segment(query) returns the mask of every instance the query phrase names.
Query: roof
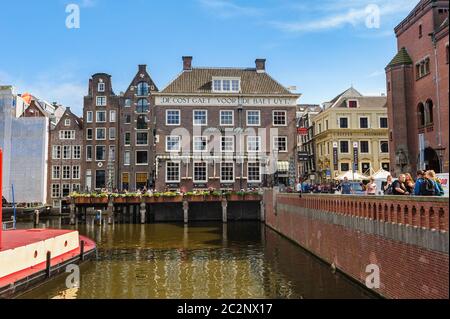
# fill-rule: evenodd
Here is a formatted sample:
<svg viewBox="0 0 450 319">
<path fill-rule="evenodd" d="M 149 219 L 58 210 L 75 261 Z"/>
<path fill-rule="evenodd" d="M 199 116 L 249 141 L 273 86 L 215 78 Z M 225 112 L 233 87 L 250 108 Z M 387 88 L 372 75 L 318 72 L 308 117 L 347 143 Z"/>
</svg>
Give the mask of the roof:
<svg viewBox="0 0 450 319">
<path fill-rule="evenodd" d="M 366 107 L 370 108 L 375 107 L 385 107 L 387 103 L 387 99 L 386 96 L 364 96 L 358 91 L 352 87 L 351 87 L 334 98 L 332 101 L 324 103 L 324 110 L 331 108 L 342 107 L 347 107 L 347 101 L 354 99 L 359 101 L 360 107 Z"/>
<path fill-rule="evenodd" d="M 191 70 L 183 71 L 180 75 L 165 88 L 161 93 L 195 93 L 199 94 L 212 93 L 212 77 L 239 77 L 241 80 L 241 94 L 280 94 L 291 95 L 292 93 L 287 89 L 276 81 L 266 73 L 258 73 L 255 68 L 194 68 Z"/>
<path fill-rule="evenodd" d="M 399 65 L 409 65 L 413 64 L 413 62 L 407 51 L 408 50 L 404 47 L 402 47 L 397 54 L 390 63 L 389 63 L 387 67 L 391 67 Z"/>
<path fill-rule="evenodd" d="M 337 95 L 335 98 L 328 102 L 324 103 L 325 107 L 326 108 L 330 107 L 337 102 L 340 98 L 347 97 L 349 98 L 362 97 L 362 94 L 352 87 Z"/>
</svg>

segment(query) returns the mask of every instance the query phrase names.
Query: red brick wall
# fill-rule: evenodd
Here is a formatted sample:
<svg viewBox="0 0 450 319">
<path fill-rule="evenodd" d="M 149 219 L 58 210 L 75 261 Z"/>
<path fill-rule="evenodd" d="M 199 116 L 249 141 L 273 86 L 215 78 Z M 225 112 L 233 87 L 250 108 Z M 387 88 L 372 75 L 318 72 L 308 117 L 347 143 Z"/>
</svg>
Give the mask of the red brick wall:
<svg viewBox="0 0 450 319">
<path fill-rule="evenodd" d="M 449 298 L 449 258 L 448 254 L 430 250 L 347 228 L 339 225 L 327 223 L 320 220 L 302 217 L 302 215 L 280 209 L 275 213 L 274 208 L 271 204 L 271 192 L 267 192 L 265 196 L 266 204 L 266 223 L 271 227 L 329 263 L 334 263 L 338 269 L 365 285 L 367 275 L 365 271 L 368 264 L 375 264 L 379 266 L 381 286 L 376 292 L 388 298 Z M 278 195 L 276 204 L 300 206 L 300 198 L 288 195 Z"/>
</svg>

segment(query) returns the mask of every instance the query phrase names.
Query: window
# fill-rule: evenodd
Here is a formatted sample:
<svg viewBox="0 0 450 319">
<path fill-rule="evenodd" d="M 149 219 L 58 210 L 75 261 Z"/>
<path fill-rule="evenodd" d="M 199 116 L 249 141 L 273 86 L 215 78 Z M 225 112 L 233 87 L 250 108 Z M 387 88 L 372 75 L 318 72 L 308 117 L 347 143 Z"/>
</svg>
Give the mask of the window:
<svg viewBox="0 0 450 319">
<path fill-rule="evenodd" d="M 86 114 L 86 119 L 87 123 L 93 123 L 93 113 L 92 111 L 88 111 Z"/>
<path fill-rule="evenodd" d="M 96 128 L 96 140 L 106 140 L 106 128 Z"/>
<path fill-rule="evenodd" d="M 148 133 L 146 132 L 137 132 L 136 135 L 136 145 L 148 145 Z"/>
<path fill-rule="evenodd" d="M 106 188 L 106 171 L 104 170 L 98 170 L 96 171 L 95 180 L 95 188 L 98 189 Z"/>
<path fill-rule="evenodd" d="M 137 113 L 147 113 L 149 110 L 148 102 L 147 99 L 139 99 L 137 105 Z"/>
<path fill-rule="evenodd" d="M 96 146 L 96 161 L 105 161 L 106 159 L 106 146 Z"/>
<path fill-rule="evenodd" d="M 129 188 L 129 173 L 122 173 L 122 189 L 124 190 L 128 190 Z"/>
<path fill-rule="evenodd" d="M 369 128 L 369 122 L 367 117 L 360 117 L 360 127 L 361 129 L 365 129 Z"/>
<path fill-rule="evenodd" d="M 178 162 L 166 162 L 166 182 L 169 183 L 179 183 L 180 181 L 180 163 Z"/>
<path fill-rule="evenodd" d="M 212 88 L 214 92 L 225 92 L 223 93 L 239 92 L 240 90 L 240 79 L 238 78 L 224 78 L 222 79 L 213 79 L 212 84 Z"/>
<path fill-rule="evenodd" d="M 220 92 L 222 87 L 222 81 L 220 80 L 214 80 L 213 83 L 213 91 L 218 92 Z"/>
<path fill-rule="evenodd" d="M 180 124 L 180 111 L 178 110 L 167 110 L 166 113 L 166 125 L 171 126 L 181 125 Z"/>
<path fill-rule="evenodd" d="M 136 151 L 136 165 L 147 165 L 148 163 L 148 152 L 146 151 Z"/>
<path fill-rule="evenodd" d="M 239 92 L 240 90 L 240 81 L 238 80 L 232 80 L 232 88 L 231 88 L 233 92 Z"/>
<path fill-rule="evenodd" d="M 380 120 L 380 128 L 388 128 L 388 118 L 386 117 L 381 117 Z"/>
<path fill-rule="evenodd" d="M 361 141 L 360 144 L 360 153 L 364 153 L 365 154 L 369 153 L 369 142 L 367 141 Z"/>
<path fill-rule="evenodd" d="M 282 137 L 276 136 L 278 137 L 274 137 L 273 148 L 274 151 L 283 152 L 287 152 L 287 137 Z"/>
<path fill-rule="evenodd" d="M 235 179 L 234 176 L 234 163 L 232 162 L 222 162 L 221 165 L 221 183 L 233 183 Z"/>
<path fill-rule="evenodd" d="M 107 119 L 106 118 L 106 111 L 97 111 L 96 114 L 96 122 L 99 123 L 106 123 Z"/>
<path fill-rule="evenodd" d="M 71 140 L 75 139 L 75 131 L 70 131 L 64 130 L 66 131 L 60 131 L 59 136 L 60 139 L 63 140 Z"/>
<path fill-rule="evenodd" d="M 98 96 L 96 99 L 96 106 L 106 106 L 107 104 L 107 98 L 104 96 Z"/>
<path fill-rule="evenodd" d="M 147 130 L 148 128 L 148 120 L 147 116 L 143 115 L 139 115 L 137 119 L 137 123 L 136 128 L 139 130 Z"/>
<path fill-rule="evenodd" d="M 86 139 L 88 140 L 92 140 L 93 138 L 93 130 L 92 128 L 88 128 L 86 131 Z"/>
<path fill-rule="evenodd" d="M 70 184 L 63 184 L 62 187 L 62 197 L 66 197 L 70 196 Z"/>
<path fill-rule="evenodd" d="M 61 177 L 60 166 L 52 166 L 52 179 L 60 179 Z"/>
<path fill-rule="evenodd" d="M 233 126 L 234 124 L 234 112 L 231 110 L 221 110 L 220 113 L 220 125 L 223 126 Z"/>
<path fill-rule="evenodd" d="M 327 131 L 329 128 L 329 123 L 327 119 L 325 122 L 326 123 L 325 128 Z"/>
<path fill-rule="evenodd" d="M 63 159 L 71 159 L 71 146 L 63 146 Z"/>
<path fill-rule="evenodd" d="M 194 183 L 206 183 L 208 180 L 207 167 L 208 167 L 206 162 L 194 162 L 193 167 L 194 171 L 193 175 L 193 179 Z"/>
<path fill-rule="evenodd" d="M 116 131 L 115 127 L 110 127 L 109 130 L 109 140 L 115 140 L 116 138 Z"/>
<path fill-rule="evenodd" d="M 194 110 L 193 113 L 193 125 L 196 126 L 203 126 L 207 125 L 207 111 L 205 110 Z"/>
<path fill-rule="evenodd" d="M 167 136 L 166 139 L 166 151 L 169 152 L 179 152 L 180 150 L 180 136 Z"/>
<path fill-rule="evenodd" d="M 79 184 L 73 184 L 72 187 L 72 191 L 75 192 L 80 192 L 81 190 L 81 185 Z"/>
<path fill-rule="evenodd" d="M 274 111 L 273 114 L 273 125 L 276 126 L 286 126 L 287 124 L 286 115 L 287 117 L 287 112 L 285 111 Z"/>
<path fill-rule="evenodd" d="M 124 154 L 124 165 L 128 166 L 131 165 L 131 152 L 129 151 L 125 151 Z"/>
<path fill-rule="evenodd" d="M 78 180 L 79 178 L 80 180 L 80 166 L 73 166 L 72 169 L 72 179 Z"/>
<path fill-rule="evenodd" d="M 70 119 L 66 119 L 65 122 L 65 126 L 70 126 L 71 124 L 71 120 Z"/>
<path fill-rule="evenodd" d="M 348 163 L 341 163 L 340 168 L 341 166 L 341 172 L 346 172 L 350 170 L 350 164 Z"/>
<path fill-rule="evenodd" d="M 221 151 L 224 152 L 234 152 L 234 136 L 222 136 L 221 139 Z"/>
<path fill-rule="evenodd" d="M 78 160 L 76 159 L 81 159 L 81 146 L 73 146 L 72 149 L 72 158 Z"/>
<path fill-rule="evenodd" d="M 208 142 L 207 141 L 207 137 L 201 136 L 199 137 L 197 136 L 193 138 L 193 151 L 196 152 L 203 152 L 207 151 L 207 146 Z"/>
<path fill-rule="evenodd" d="M 261 137 L 259 136 L 248 136 L 247 139 L 247 152 L 259 152 L 261 149 Z"/>
<path fill-rule="evenodd" d="M 250 163 L 247 163 L 248 183 L 257 183 L 261 182 L 260 165 L 258 162 L 249 162 Z"/>
<path fill-rule="evenodd" d="M 341 117 L 339 120 L 340 129 L 341 128 L 348 128 L 348 118 L 344 117 Z"/>
<path fill-rule="evenodd" d="M 358 106 L 358 101 L 356 100 L 349 100 L 348 103 L 348 108 L 357 108 Z"/>
<path fill-rule="evenodd" d="M 52 198 L 59 198 L 60 196 L 60 185 L 58 184 L 52 184 Z"/>
<path fill-rule="evenodd" d="M 419 38 L 422 38 L 423 34 L 423 28 L 421 24 L 419 26 L 419 33 L 418 31 L 419 35 Z"/>
<path fill-rule="evenodd" d="M 148 174 L 146 173 L 136 173 L 136 189 L 141 189 L 147 186 L 148 184 Z"/>
<path fill-rule="evenodd" d="M 52 159 L 60 159 L 61 157 L 61 146 L 53 146 L 52 151 Z"/>
<path fill-rule="evenodd" d="M 380 144 L 380 149 L 381 153 L 389 153 L 389 145 L 388 141 L 381 141 Z"/>
<path fill-rule="evenodd" d="M 109 161 L 114 162 L 115 162 L 116 154 L 115 150 L 116 150 L 115 146 L 114 145 L 110 145 L 109 148 L 109 156 L 108 154 Z"/>
<path fill-rule="evenodd" d="M 86 147 L 86 161 L 92 161 L 93 157 L 92 150 L 93 150 L 93 146 L 89 146 L 91 145 L 87 146 Z"/>
<path fill-rule="evenodd" d="M 247 126 L 260 126 L 260 111 L 247 111 Z"/>
<path fill-rule="evenodd" d="M 432 125 L 434 121 L 433 116 L 433 101 L 431 100 L 427 100 L 426 104 L 425 113 L 425 124 L 428 125 Z"/>
<path fill-rule="evenodd" d="M 449 64 L 450 57 L 449 46 L 447 43 L 446 48 L 446 64 Z"/>
<path fill-rule="evenodd" d="M 131 116 L 130 114 L 126 114 L 125 116 L 124 123 L 127 124 L 131 124 Z"/>
<path fill-rule="evenodd" d="M 86 191 L 90 192 L 92 188 L 92 170 L 86 170 L 86 184 L 85 182 L 86 186 L 84 187 L 86 187 Z"/>
<path fill-rule="evenodd" d="M 231 90 L 231 81 L 229 80 L 222 80 L 222 90 L 225 92 L 230 92 Z"/>
<path fill-rule="evenodd" d="M 340 141 L 340 153 L 345 153 L 343 154 L 349 153 L 349 142 L 347 141 Z"/>
<path fill-rule="evenodd" d="M 98 84 L 98 90 L 96 91 L 100 92 L 104 92 L 105 90 L 105 83 L 101 83 L 103 82 L 99 83 Z"/>
<path fill-rule="evenodd" d="M 420 79 L 420 78 L 424 77 L 430 73 L 430 58 L 426 58 L 416 63 L 416 80 Z"/>
<path fill-rule="evenodd" d="M 124 106 L 127 108 L 131 107 L 132 103 L 132 100 L 130 99 L 125 99 Z"/>
<path fill-rule="evenodd" d="M 382 169 L 389 172 L 390 170 L 390 163 L 383 162 L 382 164 L 381 162 L 381 165 Z"/>
<path fill-rule="evenodd" d="M 418 106 L 418 118 L 419 128 L 424 127 L 426 122 L 425 119 L 425 108 L 422 102 Z"/>
<path fill-rule="evenodd" d="M 149 93 L 149 87 L 148 83 L 144 82 L 139 82 L 137 86 L 137 96 L 147 96 Z"/>
<path fill-rule="evenodd" d="M 365 162 L 361 163 L 361 170 L 363 174 L 370 174 L 371 163 L 370 163 Z"/>
<path fill-rule="evenodd" d="M 124 141 L 124 145 L 126 146 L 130 146 L 131 144 L 131 133 L 129 132 L 125 132 Z"/>
<path fill-rule="evenodd" d="M 71 167 L 69 166 L 63 166 L 62 171 L 62 179 L 67 180 L 71 178 Z"/>
<path fill-rule="evenodd" d="M 110 113 L 110 121 L 111 123 L 115 123 L 116 121 L 116 112 L 115 110 L 111 110 Z"/>
</svg>

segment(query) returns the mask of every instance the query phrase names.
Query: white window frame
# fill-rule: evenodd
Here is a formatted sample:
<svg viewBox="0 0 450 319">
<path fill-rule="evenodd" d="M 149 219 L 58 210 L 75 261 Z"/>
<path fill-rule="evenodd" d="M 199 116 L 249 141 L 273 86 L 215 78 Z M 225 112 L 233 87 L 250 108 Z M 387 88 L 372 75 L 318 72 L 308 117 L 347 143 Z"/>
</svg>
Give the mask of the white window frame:
<svg viewBox="0 0 450 319">
<path fill-rule="evenodd" d="M 117 116 L 116 116 L 117 114 L 115 110 L 110 110 L 109 119 L 110 123 L 115 123 L 116 121 Z"/>
<path fill-rule="evenodd" d="M 349 99 L 346 104 L 347 108 L 350 108 L 350 102 L 356 102 L 356 108 L 359 108 L 359 101 L 355 99 Z"/>
<path fill-rule="evenodd" d="M 131 132 L 125 132 L 124 135 L 124 146 L 126 147 L 130 147 L 132 143 L 132 137 Z M 127 143 L 127 138 L 126 140 L 127 134 L 129 134 L 130 140 L 129 138 L 129 143 Z"/>
<path fill-rule="evenodd" d="M 105 111 L 96 111 L 96 123 L 107 123 L 107 112 Z M 100 121 L 99 118 L 99 114 L 104 114 L 104 119 L 105 119 L 104 121 Z"/>
<path fill-rule="evenodd" d="M 338 152 L 340 154 L 351 154 L 352 152 L 352 144 L 350 140 L 339 140 L 338 145 L 339 145 Z M 341 142 L 347 142 L 348 144 L 348 151 L 347 153 L 343 152 L 341 152 Z"/>
<path fill-rule="evenodd" d="M 220 126 L 234 126 L 234 110 L 220 110 Z M 224 124 L 222 121 L 222 113 L 224 113 L 225 112 L 231 112 L 231 119 L 232 123 L 230 124 Z"/>
<path fill-rule="evenodd" d="M 350 123 L 350 119 L 349 116 L 339 116 L 338 119 L 338 128 L 341 129 L 350 129 L 351 125 Z M 347 128 L 342 128 L 341 125 L 341 118 L 346 118 L 347 120 Z"/>
<path fill-rule="evenodd" d="M 370 116 L 359 116 L 358 119 L 358 125 L 359 129 L 370 129 L 371 127 L 371 121 Z M 361 125 L 361 120 L 362 118 L 366 118 L 367 120 L 368 127 L 366 128 L 362 128 Z"/>
<path fill-rule="evenodd" d="M 235 163 L 231 161 L 220 162 L 220 182 L 226 184 L 230 184 L 235 182 L 236 178 Z M 227 165 L 231 164 L 233 168 L 233 179 L 231 180 L 224 180 L 223 178 L 222 169 L 224 164 L 228 164 Z"/>
<path fill-rule="evenodd" d="M 369 140 L 362 140 L 360 141 L 359 142 L 359 152 L 360 154 L 371 154 L 371 141 Z M 362 142 L 367 142 L 368 146 L 368 152 L 364 152 L 364 153 L 362 151 Z"/>
<path fill-rule="evenodd" d="M 389 154 L 390 150 L 390 148 L 389 141 L 387 140 L 380 140 L 379 143 L 379 148 L 380 154 Z M 388 152 L 383 152 L 381 146 L 382 143 L 387 143 L 388 145 Z"/>
<path fill-rule="evenodd" d="M 81 149 L 81 145 L 76 145 L 72 146 L 72 159 L 76 160 L 80 160 L 81 158 L 81 153 L 82 155 Z M 79 156 L 76 156 L 77 155 Z"/>
<path fill-rule="evenodd" d="M 68 186 L 68 191 L 69 190 L 68 192 L 70 196 L 71 188 L 71 184 L 69 183 L 64 183 L 62 184 L 61 185 L 61 197 L 64 197 L 64 189 L 66 189 L 67 187 L 64 186 Z"/>
<path fill-rule="evenodd" d="M 75 180 L 80 180 L 81 178 L 81 167 L 79 165 L 76 165 L 72 166 L 72 179 Z"/>
<path fill-rule="evenodd" d="M 54 198 L 60 198 L 61 196 L 61 185 L 59 184 L 52 184 L 51 187 L 51 197 Z M 56 196 L 55 194 L 55 189 L 57 192 Z"/>
<path fill-rule="evenodd" d="M 145 166 L 149 164 L 149 151 L 147 150 L 136 150 L 135 153 L 135 165 L 138 166 Z M 147 162 L 145 163 L 139 163 L 137 162 L 138 158 L 137 153 L 140 152 L 146 152 L 147 154 Z"/>
<path fill-rule="evenodd" d="M 63 145 L 62 148 L 62 159 L 67 160 L 73 159 L 72 158 L 72 147 L 69 145 Z M 66 158 L 65 153 L 66 153 L 65 150 L 67 150 L 68 148 L 68 155 Z"/>
<path fill-rule="evenodd" d="M 64 125 L 66 126 L 70 126 L 71 124 L 71 120 L 69 119 L 65 119 Z"/>
<path fill-rule="evenodd" d="M 92 128 L 87 128 L 86 131 L 86 140 L 90 141 L 93 140 L 94 136 L 94 129 Z M 89 136 L 88 131 L 90 130 L 91 132 L 91 138 L 89 138 Z"/>
<path fill-rule="evenodd" d="M 52 180 L 60 180 L 61 178 L 61 167 L 59 165 L 55 165 L 53 166 L 52 167 Z M 58 174 L 55 174 L 56 173 Z"/>
<path fill-rule="evenodd" d="M 93 123 L 94 119 L 94 112 L 92 111 L 87 111 L 86 114 L 86 122 L 89 123 Z"/>
<path fill-rule="evenodd" d="M 136 134 L 135 139 L 136 137 L 135 142 L 136 140 L 136 146 L 140 147 L 143 146 L 148 146 L 149 144 L 149 133 L 146 131 L 137 131 Z M 147 136 L 147 142 L 144 144 L 138 144 L 138 134 L 146 134 Z"/>
<path fill-rule="evenodd" d="M 257 162 L 254 162 L 251 161 L 247 162 L 247 175 L 248 183 L 260 183 L 262 181 L 262 177 L 261 163 Z M 249 164 L 259 164 L 259 180 L 252 180 L 250 179 L 249 168 Z"/>
<path fill-rule="evenodd" d="M 103 107 L 107 105 L 107 97 L 105 96 L 97 96 L 96 99 L 96 106 L 98 106 Z"/>
<path fill-rule="evenodd" d="M 192 174 L 193 182 L 196 183 L 207 183 L 208 181 L 208 162 L 204 161 L 194 161 L 192 165 Z M 200 180 L 196 179 L 195 172 L 196 164 L 204 164 L 205 166 L 205 178 L 204 180 Z"/>
<path fill-rule="evenodd" d="M 247 136 L 247 153 L 257 153 L 261 152 L 262 147 L 261 142 L 261 136 Z M 250 150 L 250 139 L 256 139 L 258 146 L 258 150 Z"/>
<path fill-rule="evenodd" d="M 221 136 L 221 144 L 220 146 L 221 152 L 228 153 L 234 153 L 235 151 L 235 136 Z M 224 149 L 224 143 L 223 145 L 224 139 L 228 139 L 226 138 L 231 139 L 232 143 L 232 150 L 228 150 Z"/>
<path fill-rule="evenodd" d="M 233 93 L 239 93 L 241 90 L 241 82 L 242 82 L 240 77 L 213 77 L 212 80 L 212 91 L 216 93 L 228 93 L 226 94 Z M 229 81 L 229 86 L 230 84 L 229 90 L 225 90 L 224 87 L 224 83 L 225 81 Z M 233 90 L 233 81 L 237 81 L 238 83 L 238 90 Z M 217 80 L 219 83 L 219 89 L 214 85 Z"/>
<path fill-rule="evenodd" d="M 91 145 L 87 145 L 86 148 L 86 162 L 92 162 L 94 157 L 94 147 Z M 88 153 L 89 155 L 88 149 L 90 148 L 91 150 L 91 158 L 88 158 Z"/>
<path fill-rule="evenodd" d="M 116 150 L 116 146 L 114 145 L 109 145 L 108 152 L 108 158 L 110 162 L 115 162 L 116 160 L 117 154 Z M 114 151 L 114 153 L 111 152 Z M 113 154 L 114 156 L 111 155 Z"/>
<path fill-rule="evenodd" d="M 170 136 L 166 136 L 166 152 L 180 152 L 181 148 L 181 136 L 169 135 Z M 178 138 L 178 149 L 176 150 L 169 150 L 168 143 L 170 138 Z"/>
<path fill-rule="evenodd" d="M 131 151 L 127 150 L 128 151 L 124 151 L 124 166 L 130 166 L 131 164 Z M 127 154 L 128 156 L 128 163 L 127 160 Z"/>
<path fill-rule="evenodd" d="M 180 183 L 181 181 L 181 162 L 179 161 L 166 161 L 165 168 L 165 182 L 168 183 Z M 178 179 L 176 180 L 169 180 L 168 177 L 168 164 L 171 163 L 178 164 Z"/>
<path fill-rule="evenodd" d="M 194 109 L 192 115 L 193 113 L 193 126 L 207 126 L 208 124 L 208 110 L 204 109 Z M 195 121 L 195 113 L 198 112 L 205 112 L 205 123 L 203 124 L 196 124 Z"/>
<path fill-rule="evenodd" d="M 106 128 L 102 127 L 103 128 L 96 128 L 95 131 L 95 140 L 98 141 L 103 141 L 107 140 L 107 133 Z M 104 138 L 98 138 L 98 131 L 99 131 L 102 130 L 104 131 Z"/>
<path fill-rule="evenodd" d="M 259 110 L 247 110 L 246 113 L 246 125 L 250 127 L 257 127 L 261 126 L 261 111 Z M 258 124 L 249 124 L 249 112 L 257 112 L 258 114 Z"/>
<path fill-rule="evenodd" d="M 52 159 L 56 160 L 57 159 L 61 159 L 62 154 L 61 147 L 60 145 L 54 145 L 52 149 Z"/>
<path fill-rule="evenodd" d="M 61 179 L 64 180 L 71 180 L 72 172 L 72 167 L 69 165 L 63 165 L 61 171 Z M 68 167 L 68 173 L 68 177 L 65 177 L 65 171 L 67 172 L 67 170 L 64 169 L 67 169 Z"/>
<path fill-rule="evenodd" d="M 177 126 L 181 125 L 181 111 L 178 109 L 167 109 L 166 112 L 166 126 Z M 169 112 L 177 112 L 178 114 L 178 123 L 176 124 L 170 124 L 169 121 Z"/>
<path fill-rule="evenodd" d="M 97 92 L 105 92 L 105 83 L 103 82 L 99 82 L 97 88 Z"/>
<path fill-rule="evenodd" d="M 95 154 L 94 152 L 93 157 L 94 157 L 96 162 L 106 162 L 107 158 L 107 149 L 106 145 L 96 145 L 94 149 L 95 150 Z M 97 148 L 99 147 L 104 147 L 105 151 L 105 155 L 103 160 L 98 160 L 97 157 Z"/>
<path fill-rule="evenodd" d="M 109 140 L 113 141 L 116 140 L 117 132 L 115 127 L 109 127 L 108 134 Z M 111 134 L 111 132 L 114 132 L 114 134 Z"/>
<path fill-rule="evenodd" d="M 208 137 L 206 136 L 193 136 L 193 152 L 198 153 L 207 152 L 208 148 Z M 205 148 L 201 150 L 197 149 L 196 148 L 196 139 L 202 139 L 202 145 L 204 140 L 205 142 Z"/>
<path fill-rule="evenodd" d="M 389 120 L 387 116 L 379 116 L 378 119 L 378 126 L 380 129 L 388 129 L 389 127 Z M 381 124 L 381 119 L 386 119 L 387 123 L 387 127 L 385 128 L 382 127 Z"/>
<path fill-rule="evenodd" d="M 273 110 L 272 113 L 272 123 L 274 127 L 286 127 L 288 125 L 287 112 L 286 110 Z M 275 124 L 275 115 L 277 112 L 281 112 L 284 113 L 285 123 L 286 124 Z"/>
<path fill-rule="evenodd" d="M 275 151 L 281 153 L 287 153 L 288 151 L 288 137 L 286 136 L 274 136 L 273 138 L 273 142 L 272 147 L 273 151 Z M 276 146 L 276 140 L 280 138 L 284 138 L 286 147 L 286 150 L 282 151 L 278 150 L 275 146 Z"/>
<path fill-rule="evenodd" d="M 131 108 L 132 104 L 132 99 L 126 98 L 128 99 L 125 99 L 124 103 L 124 107 L 127 108 Z M 129 100 L 129 104 L 128 102 Z"/>
</svg>

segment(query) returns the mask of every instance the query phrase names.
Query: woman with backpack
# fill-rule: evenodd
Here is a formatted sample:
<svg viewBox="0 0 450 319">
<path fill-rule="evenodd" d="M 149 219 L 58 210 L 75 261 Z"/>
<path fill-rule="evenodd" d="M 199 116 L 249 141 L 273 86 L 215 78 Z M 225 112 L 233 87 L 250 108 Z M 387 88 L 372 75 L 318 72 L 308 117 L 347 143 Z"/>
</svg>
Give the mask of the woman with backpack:
<svg viewBox="0 0 450 319">
<path fill-rule="evenodd" d="M 440 182 L 437 178 L 436 174 L 434 170 L 430 170 L 425 173 L 425 177 L 433 182 L 435 187 L 434 188 L 434 195 L 431 196 L 444 196 L 444 191 Z"/>
</svg>

